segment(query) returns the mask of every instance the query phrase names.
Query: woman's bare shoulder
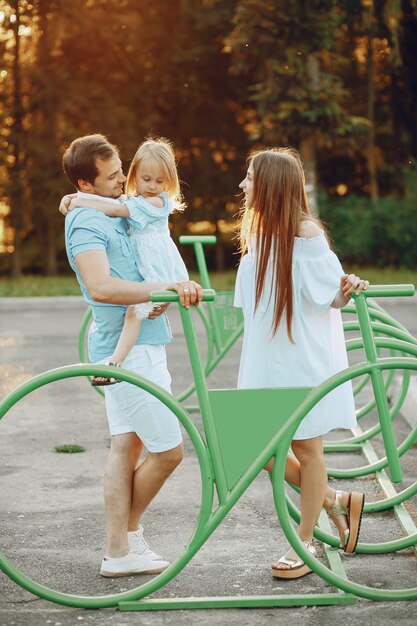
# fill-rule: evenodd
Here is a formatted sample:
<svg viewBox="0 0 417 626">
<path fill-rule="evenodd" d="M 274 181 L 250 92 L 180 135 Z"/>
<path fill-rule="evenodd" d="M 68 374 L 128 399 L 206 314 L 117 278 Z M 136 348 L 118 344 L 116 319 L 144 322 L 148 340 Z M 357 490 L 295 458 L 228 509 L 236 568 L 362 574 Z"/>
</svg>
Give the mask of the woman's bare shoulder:
<svg viewBox="0 0 417 626">
<path fill-rule="evenodd" d="M 310 220 L 306 220 L 301 222 L 299 227 L 298 236 L 307 239 L 319 236 L 322 231 L 318 225 L 314 221 Z"/>
</svg>

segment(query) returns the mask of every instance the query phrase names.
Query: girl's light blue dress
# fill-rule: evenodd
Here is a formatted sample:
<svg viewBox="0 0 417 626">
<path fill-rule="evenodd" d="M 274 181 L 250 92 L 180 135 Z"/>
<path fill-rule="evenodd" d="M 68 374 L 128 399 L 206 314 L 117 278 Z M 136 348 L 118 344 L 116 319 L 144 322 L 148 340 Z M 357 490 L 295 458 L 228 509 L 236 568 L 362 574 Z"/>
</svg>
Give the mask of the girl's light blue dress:
<svg viewBox="0 0 417 626">
<path fill-rule="evenodd" d="M 167 219 L 173 208 L 173 202 L 165 192 L 160 195 L 164 202 L 164 206 L 160 208 L 155 207 L 141 196 L 127 198 L 124 202 L 128 208 L 130 215 L 127 219 L 129 226 L 128 231 L 132 246 L 135 252 L 138 269 L 146 282 L 172 282 L 188 280 L 188 273 L 177 247 L 171 237 Z M 137 304 L 135 309 L 139 320 L 147 317 L 154 307 L 153 303 Z"/>
</svg>

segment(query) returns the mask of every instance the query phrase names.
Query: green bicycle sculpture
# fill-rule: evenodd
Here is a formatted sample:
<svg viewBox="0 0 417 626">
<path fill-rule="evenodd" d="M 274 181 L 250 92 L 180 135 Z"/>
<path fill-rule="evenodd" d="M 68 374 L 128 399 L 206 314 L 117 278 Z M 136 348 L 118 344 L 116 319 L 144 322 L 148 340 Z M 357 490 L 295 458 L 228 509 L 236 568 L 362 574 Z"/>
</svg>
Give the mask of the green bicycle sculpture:
<svg viewBox="0 0 417 626">
<path fill-rule="evenodd" d="M 40 387 L 61 379 L 95 375 L 109 375 L 144 389 L 166 404 L 178 417 L 193 444 L 200 468 L 201 488 L 200 510 L 194 531 L 183 553 L 160 575 L 132 590 L 106 596 L 80 596 L 59 592 L 36 582 L 17 569 L 4 555 L 0 553 L 0 568 L 18 584 L 38 596 L 57 603 L 75 607 L 95 608 L 117 606 L 121 610 L 148 610 L 178 608 L 292 606 L 354 603 L 356 596 L 377 600 L 417 600 L 417 587 L 406 589 L 380 589 L 349 580 L 334 549 L 340 545 L 339 540 L 330 533 L 325 523 L 316 529 L 315 536 L 325 543 L 325 553 L 329 568 L 305 550 L 292 525 L 291 516 L 297 517 L 298 511 L 286 496 L 284 479 L 285 461 L 293 435 L 302 419 L 317 402 L 339 385 L 366 376 L 370 378 L 387 457 L 381 461 L 381 468 L 387 468 L 394 482 L 401 479 L 401 458 L 404 450 L 397 448 L 383 374 L 392 370 L 410 372 L 417 370 L 417 346 L 407 333 L 389 336 L 379 328 L 375 337 L 367 302 L 368 297 L 403 296 L 415 294 L 412 285 L 394 286 L 373 286 L 355 298 L 361 339 L 354 340 L 363 346 L 365 354 L 363 361 L 347 368 L 315 388 L 286 388 L 243 390 L 232 389 L 210 390 L 207 386 L 204 366 L 200 357 L 192 312 L 179 306 L 204 428 L 204 436 L 196 426 L 190 413 L 178 400 L 140 376 L 120 368 L 90 364 L 71 365 L 46 372 L 27 381 L 0 402 L 0 420 L 21 399 Z M 276 458 L 272 480 L 275 505 L 284 533 L 300 557 L 325 581 L 337 589 L 340 593 L 289 594 L 266 596 L 245 596 L 216 598 L 144 599 L 169 582 L 185 567 L 234 506 L 272 456 Z M 377 554 L 405 549 L 417 545 L 417 530 L 414 526 L 404 538 L 371 544 L 358 543 L 357 553 Z M 153 302 L 178 301 L 178 296 L 171 292 L 154 292 L 151 298 Z M 406 489 L 408 498 L 417 492 L 417 482 Z M 214 301 L 214 292 L 205 290 L 204 301 Z M 407 444 L 417 441 L 417 427 L 408 438 Z M 379 350 L 394 351 L 387 357 L 380 357 Z M 253 414 L 258 417 L 254 425 Z"/>
<path fill-rule="evenodd" d="M 206 302 L 205 306 L 200 306 L 195 310 L 203 325 L 205 333 L 205 346 L 204 369 L 206 377 L 210 375 L 240 338 L 243 332 L 243 319 L 241 310 L 233 306 L 234 291 L 217 291 L 215 300 Z M 182 245 L 188 245 L 193 247 L 201 285 L 206 289 L 212 289 L 205 253 L 205 245 L 216 245 L 217 238 L 213 235 L 182 235 L 179 240 Z M 368 301 L 369 310 L 373 321 L 385 324 L 382 335 L 387 328 L 392 326 L 407 333 L 408 331 L 395 321 L 376 303 Z M 78 351 L 81 362 L 88 362 L 88 356 L 86 348 L 86 337 L 92 318 L 92 313 L 90 307 L 86 313 L 79 332 L 78 341 Z M 405 373 L 400 398 L 395 407 L 397 414 L 407 393 L 409 374 Z M 177 397 L 180 402 L 186 401 L 195 391 L 195 385 L 192 381 Z M 358 420 L 369 414 L 375 407 L 375 402 L 372 400 L 358 410 Z M 370 380 L 369 376 L 365 376 L 354 388 L 354 395 L 358 395 Z M 345 332 L 358 330 L 357 321 L 343 323 Z M 387 390 L 393 381 L 394 372 L 390 372 L 385 383 Z M 351 306 L 343 308 L 342 313 L 356 313 L 356 309 Z M 187 406 L 188 412 L 199 412 L 199 406 Z M 379 427 L 375 424 L 375 429 L 369 433 L 370 438 L 379 432 Z M 94 387 L 97 392 L 104 396 L 103 388 L 99 387 Z M 358 349 L 353 345 L 347 349 Z M 331 449 L 335 451 L 337 446 L 333 445 Z M 367 436 L 363 433 L 362 438 Z"/>
</svg>

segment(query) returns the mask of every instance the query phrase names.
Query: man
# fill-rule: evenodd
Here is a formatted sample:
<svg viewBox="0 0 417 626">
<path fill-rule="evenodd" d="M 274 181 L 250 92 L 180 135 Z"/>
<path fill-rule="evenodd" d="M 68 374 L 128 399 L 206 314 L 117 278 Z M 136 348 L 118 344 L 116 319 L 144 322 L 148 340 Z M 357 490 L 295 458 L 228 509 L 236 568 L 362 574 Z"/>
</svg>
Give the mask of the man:
<svg viewBox="0 0 417 626">
<path fill-rule="evenodd" d="M 111 446 L 106 466 L 104 483 L 106 546 L 100 574 L 107 577 L 160 573 L 170 564 L 150 550 L 143 537 L 143 527 L 138 524 L 142 514 L 183 457 L 182 437 L 177 418 L 169 409 L 154 397 L 133 385 L 121 383 L 105 388 L 107 414 L 111 436 Z M 68 213 L 65 222 L 66 247 L 70 264 L 76 275 L 85 299 L 93 308 L 93 322 L 89 338 L 89 350 L 91 361 L 105 362 L 114 350 L 122 328 L 126 305 L 148 301 L 151 290 L 173 289 L 178 292 L 182 305 L 198 304 L 202 297 L 202 287 L 193 281 L 173 283 L 145 283 L 138 271 L 123 219 L 109 217 L 94 209 L 78 208 Z M 104 136 L 96 134 L 75 139 L 63 154 L 64 171 L 79 192 L 117 199 L 122 193 L 125 180 L 117 148 L 108 142 Z M 167 368 L 165 346 L 172 339 L 164 312 L 166 304 L 152 312 L 149 319 L 143 321 L 137 342 L 122 365 L 170 391 L 171 379 Z M 137 463 L 144 446 L 149 453 L 141 464 Z"/>
</svg>

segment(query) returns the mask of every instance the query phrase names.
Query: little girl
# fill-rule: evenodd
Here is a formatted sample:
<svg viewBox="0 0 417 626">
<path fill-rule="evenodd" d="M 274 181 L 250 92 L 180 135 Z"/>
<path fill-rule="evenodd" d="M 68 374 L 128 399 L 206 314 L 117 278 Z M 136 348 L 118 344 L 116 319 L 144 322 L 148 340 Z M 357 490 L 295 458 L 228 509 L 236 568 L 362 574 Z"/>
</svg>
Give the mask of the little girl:
<svg viewBox="0 0 417 626">
<path fill-rule="evenodd" d="M 119 200 L 92 198 L 87 194 L 71 195 L 70 209 L 81 207 L 99 210 L 112 217 L 127 217 L 129 225 L 129 235 L 135 251 L 137 265 L 140 273 L 146 282 L 168 282 L 188 280 L 188 272 L 177 248 L 170 235 L 168 224 L 168 215 L 175 210 L 182 210 L 181 193 L 174 152 L 171 143 L 165 138 L 145 140 L 139 147 L 134 156 L 128 172 L 125 189 L 127 196 L 121 204 Z M 161 306 L 150 303 L 132 305 L 127 308 L 124 324 L 117 346 L 108 364 L 120 366 L 136 342 L 142 320 L 148 317 L 152 310 Z M 114 378 L 92 377 L 93 386 L 110 385 L 120 381 Z"/>
<path fill-rule="evenodd" d="M 340 309 L 347 304 L 353 291 L 359 293 L 368 286 L 368 282 L 344 273 L 337 256 L 331 251 L 322 223 L 310 214 L 305 191 L 305 177 L 299 156 L 294 150 L 281 148 L 259 151 L 250 157 L 246 177 L 239 186 L 246 194 L 240 234 L 242 256 L 236 280 L 235 306 L 242 307 L 244 318 L 244 335 L 238 382 L 238 388 L 295 387 L 314 387 L 348 366 Z M 364 501 L 364 494 L 335 491 L 327 486 L 327 476 L 323 452 L 322 435 L 335 428 L 349 429 L 356 425 L 352 386 L 349 382 L 338 387 L 320 401 L 303 419 L 296 432 L 291 446 L 293 454 L 288 455 L 285 477 L 290 482 L 301 487 L 301 517 L 298 535 L 313 555 L 313 531 L 323 504 L 339 531 L 342 548 L 347 552 L 354 552 L 357 543 Z M 291 549 L 272 566 L 273 577 L 298 579 L 312 570 Z M 272 458 L 265 469 L 272 472 Z"/>
</svg>

